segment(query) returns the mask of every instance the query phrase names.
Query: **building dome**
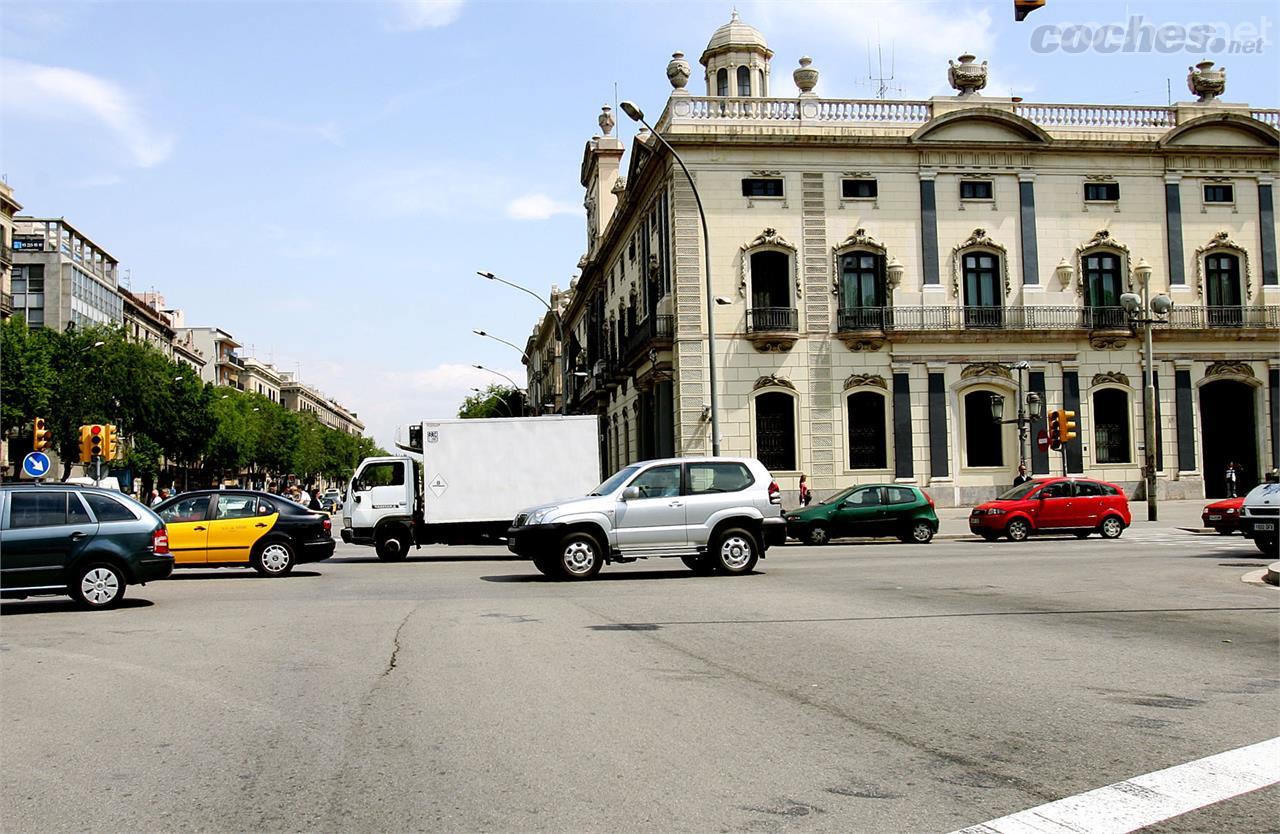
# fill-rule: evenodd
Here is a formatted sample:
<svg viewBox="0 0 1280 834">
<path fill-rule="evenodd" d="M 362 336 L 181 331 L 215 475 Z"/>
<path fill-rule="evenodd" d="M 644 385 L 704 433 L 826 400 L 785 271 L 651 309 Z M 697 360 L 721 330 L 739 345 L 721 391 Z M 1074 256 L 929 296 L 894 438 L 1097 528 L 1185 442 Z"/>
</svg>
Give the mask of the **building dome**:
<svg viewBox="0 0 1280 834">
<path fill-rule="evenodd" d="M 757 49 L 765 53 L 767 57 L 772 57 L 772 53 L 768 48 L 766 40 L 760 31 L 741 21 L 738 13 L 734 9 L 730 21 L 717 29 L 713 34 L 699 61 L 705 66 L 713 55 L 728 50 Z"/>
</svg>

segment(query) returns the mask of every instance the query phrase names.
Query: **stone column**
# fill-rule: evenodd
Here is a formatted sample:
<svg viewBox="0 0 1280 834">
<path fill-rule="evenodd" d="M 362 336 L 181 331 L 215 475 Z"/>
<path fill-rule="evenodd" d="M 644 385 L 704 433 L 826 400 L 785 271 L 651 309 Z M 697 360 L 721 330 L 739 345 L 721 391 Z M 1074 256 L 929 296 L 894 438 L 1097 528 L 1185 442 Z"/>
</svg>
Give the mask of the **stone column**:
<svg viewBox="0 0 1280 834">
<path fill-rule="evenodd" d="M 838 426 L 832 365 L 833 339 L 828 335 L 831 331 L 830 258 L 826 227 L 825 183 L 823 173 L 806 173 L 802 175 L 802 213 L 803 237 L 797 267 L 802 274 L 804 345 L 808 370 L 807 424 L 809 460 L 806 471 L 815 482 L 825 488 L 835 486 Z"/>
</svg>

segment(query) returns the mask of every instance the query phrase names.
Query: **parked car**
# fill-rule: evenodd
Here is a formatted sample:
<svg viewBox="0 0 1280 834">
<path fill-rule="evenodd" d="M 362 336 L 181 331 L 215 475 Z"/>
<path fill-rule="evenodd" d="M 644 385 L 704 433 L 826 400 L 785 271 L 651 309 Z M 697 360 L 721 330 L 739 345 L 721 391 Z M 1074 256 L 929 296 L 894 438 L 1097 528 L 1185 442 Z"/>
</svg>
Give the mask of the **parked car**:
<svg viewBox="0 0 1280 834">
<path fill-rule="evenodd" d="M 324 492 L 321 497 L 321 503 L 324 510 L 332 515 L 340 513 L 342 505 L 342 492 L 336 489 L 331 489 Z"/>
<path fill-rule="evenodd" d="M 1106 539 L 1118 538 L 1132 521 L 1127 499 L 1122 489 L 1116 485 L 1091 479 L 1058 477 L 1031 481 L 1010 488 L 993 500 L 982 504 L 972 510 L 969 521 L 971 531 L 989 541 L 1005 536 L 1011 541 L 1022 541 L 1032 534 L 1050 532 L 1072 532 L 1082 539 L 1096 531 Z"/>
<path fill-rule="evenodd" d="M 165 521 L 169 534 L 169 543 L 177 568 L 249 566 L 266 576 L 281 576 L 290 573 L 297 563 L 320 561 L 331 557 L 335 549 L 330 518 L 282 497 L 248 490 L 204 490 L 181 494 L 158 505 L 154 510 Z"/>
<path fill-rule="evenodd" d="M 939 523 L 932 498 L 917 487 L 898 485 L 861 485 L 846 489 L 818 504 L 786 513 L 788 536 L 810 545 L 824 545 L 834 538 L 850 536 L 859 537 L 895 536 L 904 542 L 929 543 L 938 529 Z"/>
<path fill-rule="evenodd" d="M 1251 490 L 1245 497 L 1241 515 L 1240 528 L 1243 535 L 1253 540 L 1259 551 L 1269 557 L 1278 557 L 1277 545 L 1280 540 L 1280 483 L 1264 483 Z"/>
<path fill-rule="evenodd" d="M 160 518 L 148 508 L 118 492 L 90 487 L 12 483 L 0 485 L 0 596 L 16 598 L 67 594 L 86 608 L 101 609 L 117 606 L 124 597 L 127 585 L 163 579 L 171 573 L 175 561 L 169 551 L 166 530 Z"/>
<path fill-rule="evenodd" d="M 696 573 L 749 574 L 770 546 L 785 541 L 785 522 L 781 513 L 781 491 L 767 469 L 755 458 L 669 458 L 642 462 L 622 468 L 587 496 L 521 510 L 507 534 L 509 550 L 532 560 L 541 572 L 551 577 L 578 580 L 595 576 L 605 562 L 629 562 L 640 558 L 678 557 Z"/>
<path fill-rule="evenodd" d="M 1240 530 L 1240 514 L 1245 498 L 1242 496 L 1218 501 L 1206 505 L 1202 513 L 1202 522 L 1204 527 L 1213 529 L 1222 535 L 1229 535 Z"/>
</svg>

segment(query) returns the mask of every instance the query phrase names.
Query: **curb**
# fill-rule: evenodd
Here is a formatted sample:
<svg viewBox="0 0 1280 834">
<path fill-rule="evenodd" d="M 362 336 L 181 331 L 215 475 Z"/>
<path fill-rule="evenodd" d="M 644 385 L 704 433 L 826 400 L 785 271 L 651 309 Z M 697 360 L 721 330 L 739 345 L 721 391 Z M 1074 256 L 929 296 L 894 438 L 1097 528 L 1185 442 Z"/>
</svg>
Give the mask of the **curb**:
<svg viewBox="0 0 1280 834">
<path fill-rule="evenodd" d="M 1280 585 L 1280 562 L 1276 562 L 1269 565 L 1266 569 L 1262 578 L 1262 581 L 1273 586 Z"/>
</svg>

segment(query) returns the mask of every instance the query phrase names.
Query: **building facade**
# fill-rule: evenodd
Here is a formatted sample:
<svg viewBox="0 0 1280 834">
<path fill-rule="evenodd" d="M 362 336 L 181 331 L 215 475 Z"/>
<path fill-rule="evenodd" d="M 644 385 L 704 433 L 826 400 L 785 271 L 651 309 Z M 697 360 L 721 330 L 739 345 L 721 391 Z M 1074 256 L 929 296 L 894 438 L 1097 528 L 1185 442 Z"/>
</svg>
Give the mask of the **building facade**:
<svg viewBox="0 0 1280 834">
<path fill-rule="evenodd" d="M 7 318 L 13 313 L 12 280 L 14 216 L 23 207 L 14 199 L 12 188 L 6 183 L 0 180 L 0 320 Z"/>
<path fill-rule="evenodd" d="M 297 380 L 291 372 L 280 372 L 280 401 L 286 408 L 299 413 L 312 413 L 320 423 L 332 429 L 356 436 L 362 435 L 365 428 L 356 413 L 350 412 L 340 404 L 326 396 L 320 391 Z"/>
<path fill-rule="evenodd" d="M 175 327 L 175 341 L 187 345 L 205 361 L 199 368 L 202 381 L 233 388 L 241 388 L 240 377 L 244 369 L 244 362 L 236 351 L 241 345 L 227 332 L 215 327 L 180 327 Z M 185 355 L 182 359 L 193 365 Z"/>
<path fill-rule="evenodd" d="M 167 316 L 147 303 L 142 297 L 137 296 L 122 287 L 119 291 L 123 302 L 123 325 L 126 338 L 132 341 L 149 345 L 169 359 L 174 359 L 175 331 Z"/>
<path fill-rule="evenodd" d="M 117 260 L 63 218 L 39 218 L 16 216 L 13 225 L 13 272 L 11 281 L 14 312 L 23 314 L 29 326 L 65 329 L 69 323 L 79 327 L 97 325 L 120 325 L 123 321 L 123 299 L 119 290 Z"/>
<path fill-rule="evenodd" d="M 265 397 L 274 403 L 281 403 L 281 389 L 282 381 L 281 374 L 269 363 L 263 362 L 253 357 L 243 357 L 243 369 L 240 375 L 239 382 L 243 390 Z"/>
<path fill-rule="evenodd" d="M 671 155 L 646 129 L 636 134 L 623 177 L 612 112 L 606 107 L 582 160 L 589 244 L 565 311 L 568 411 L 602 415 L 601 457 L 608 469 L 649 456 L 707 453 L 711 448 L 707 305 L 713 304 L 717 408 L 724 454 L 757 456 L 790 489 L 804 472 L 818 495 L 855 483 L 898 482 L 924 485 L 941 505 L 974 502 L 1009 484 L 1022 456 L 1035 474 L 1088 473 L 1140 494 L 1146 441 L 1156 443 L 1158 494 L 1186 498 L 1223 495 L 1225 467 L 1234 462 L 1250 484 L 1280 464 L 1280 294 L 1272 188 L 1278 165 L 1280 111 L 1221 101 L 1226 73 L 1202 62 L 1187 79 L 1198 101 L 1165 107 L 1030 103 L 981 95 L 987 67 L 965 54 L 948 71 L 957 96 L 918 101 L 828 99 L 814 94 L 819 71 L 806 56 L 793 72 L 794 91 L 777 98 L 765 38 L 734 15 L 702 53 L 706 96 L 685 90 L 694 70 L 679 52 L 666 68 L 673 91 L 655 127 L 689 165 L 707 216 L 707 252 L 694 191 Z M 991 417 L 993 394 L 1015 415 L 1019 392 L 1037 392 L 1047 409 L 1075 410 L 1080 438 L 1052 456 Z M 1174 311 L 1154 326 L 1157 435 L 1145 439 L 1142 339 L 1119 300 L 1151 267 L 1150 292 L 1171 297 Z M 704 290 L 704 258 L 710 262 L 712 292 Z"/>
</svg>

